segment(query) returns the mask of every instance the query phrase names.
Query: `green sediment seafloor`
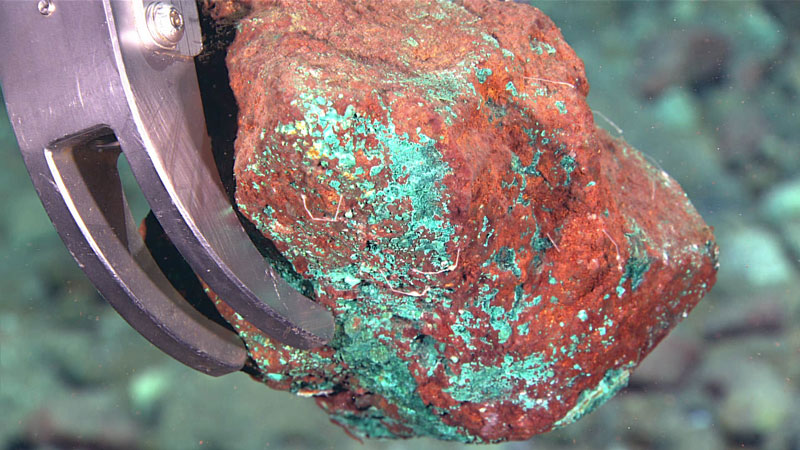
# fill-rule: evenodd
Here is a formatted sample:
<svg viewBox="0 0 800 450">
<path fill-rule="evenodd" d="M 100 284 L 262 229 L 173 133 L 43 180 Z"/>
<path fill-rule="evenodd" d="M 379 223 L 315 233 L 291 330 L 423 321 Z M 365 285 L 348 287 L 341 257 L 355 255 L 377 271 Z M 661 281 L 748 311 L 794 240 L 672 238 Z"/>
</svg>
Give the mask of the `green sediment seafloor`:
<svg viewBox="0 0 800 450">
<path fill-rule="evenodd" d="M 642 150 L 680 183 L 715 233 L 722 251 L 717 285 L 629 377 L 630 388 L 572 425 L 520 442 L 486 446 L 501 449 L 555 449 L 628 447 L 687 448 L 791 448 L 798 439 L 800 359 L 796 358 L 800 334 L 796 319 L 800 305 L 792 293 L 800 290 L 797 260 L 800 165 L 794 143 L 800 141 L 794 113 L 797 105 L 800 23 L 793 2 L 737 2 L 583 3 L 539 3 L 583 60 L 592 86 L 588 103 L 623 129 L 627 141 Z M 0 318 L 0 419 L 0 447 L 51 447 L 67 442 L 110 448 L 275 447 L 305 449 L 468 448 L 464 444 L 418 439 L 403 442 L 370 440 L 361 444 L 344 434 L 311 400 L 268 389 L 242 375 L 213 378 L 193 372 L 156 351 L 99 299 L 58 239 L 36 198 L 14 143 L 14 135 L 0 107 L 0 151 L 5 155 L 0 184 L 7 213 L 0 220 L 0 283 L 4 288 L 4 308 Z M 690 51 L 695 36 L 706 36 L 699 42 L 725 43 L 726 54 Z M 308 203 L 317 218 L 335 215 L 337 195 L 328 203 Z M 709 66 L 692 62 L 698 54 L 713 62 L 719 74 L 685 68 Z M 519 259 L 504 251 L 500 259 L 511 270 Z M 595 114 L 596 123 L 616 135 L 620 134 Z M 420 270 L 437 271 L 447 266 L 432 264 Z M 543 233 L 541 246 L 551 245 Z"/>
</svg>

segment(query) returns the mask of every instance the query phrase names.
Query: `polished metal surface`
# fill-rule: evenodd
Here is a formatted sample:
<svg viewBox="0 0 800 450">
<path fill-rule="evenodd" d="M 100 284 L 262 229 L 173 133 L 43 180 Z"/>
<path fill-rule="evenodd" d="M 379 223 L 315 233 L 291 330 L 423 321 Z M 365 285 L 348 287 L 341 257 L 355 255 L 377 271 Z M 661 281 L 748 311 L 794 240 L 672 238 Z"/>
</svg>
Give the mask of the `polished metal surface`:
<svg viewBox="0 0 800 450">
<path fill-rule="evenodd" d="M 77 249 L 81 252 L 84 268 L 92 277 L 101 292 L 131 325 L 165 352 L 191 367 L 212 375 L 221 375 L 242 369 L 247 356 L 241 341 L 228 330 L 211 321 L 192 308 L 170 284 L 151 256 L 138 232 L 123 192 L 117 169 L 119 154 L 118 146 L 105 144 L 115 139 L 110 129 L 100 126 L 52 143 L 45 149 L 44 157 L 54 183 L 81 234 L 69 234 L 71 240 L 79 236 Z"/>
<path fill-rule="evenodd" d="M 178 9 L 171 5 L 160 2 L 151 2 L 145 9 L 145 18 L 148 30 L 155 43 L 163 48 L 168 49 L 174 48 L 183 36 L 185 28 L 182 15 Z"/>
<path fill-rule="evenodd" d="M 55 5 L 52 0 L 38 0 L 37 6 L 39 11 L 41 15 L 47 16 L 53 13 L 55 9 Z"/>
<path fill-rule="evenodd" d="M 12 123 L 30 175 L 47 211 L 71 253 L 106 298 L 142 334 L 176 359 L 207 373 L 220 374 L 242 367 L 244 350 L 232 334 L 202 317 L 193 316 L 153 267 L 130 223 L 120 218 L 126 202 L 115 194 L 109 200 L 103 193 L 116 192 L 119 182 L 109 150 L 100 150 L 92 143 L 114 133 L 148 202 L 168 236 L 199 276 L 244 318 L 275 339 L 299 348 L 310 348 L 327 343 L 333 332 L 332 315 L 323 307 L 301 295 L 273 273 L 245 234 L 224 192 L 210 150 L 193 60 L 152 51 L 142 44 L 135 22 L 134 1 L 61 1 L 50 16 L 40 14 L 35 3 L 8 2 L 0 12 L 0 79 Z"/>
<path fill-rule="evenodd" d="M 60 236 L 77 262 L 100 292 L 128 323 L 164 352 L 192 368 L 215 376 L 239 370 L 248 356 L 242 342 L 232 333 L 193 310 L 158 269 L 138 234 L 124 197 L 117 171 L 118 150 L 98 150 L 114 136 L 110 128 L 98 124 L 113 123 L 126 114 L 126 106 L 115 65 L 101 62 L 114 59 L 113 49 L 103 45 L 90 45 L 92 36 L 96 39 L 108 34 L 103 4 L 87 2 L 62 2 L 49 14 L 42 14 L 31 2 L 9 2 L 0 12 L 0 82 L 23 157 L 35 187 Z M 79 29 L 86 40 L 63 38 L 74 34 Z"/>
<path fill-rule="evenodd" d="M 135 28 L 139 35 L 140 43 L 150 50 L 173 56 L 185 56 L 192 57 L 198 55 L 202 50 L 202 35 L 200 31 L 198 11 L 194 0 L 166 0 L 160 1 L 138 0 L 129 0 L 125 2 L 131 7 Z"/>
</svg>

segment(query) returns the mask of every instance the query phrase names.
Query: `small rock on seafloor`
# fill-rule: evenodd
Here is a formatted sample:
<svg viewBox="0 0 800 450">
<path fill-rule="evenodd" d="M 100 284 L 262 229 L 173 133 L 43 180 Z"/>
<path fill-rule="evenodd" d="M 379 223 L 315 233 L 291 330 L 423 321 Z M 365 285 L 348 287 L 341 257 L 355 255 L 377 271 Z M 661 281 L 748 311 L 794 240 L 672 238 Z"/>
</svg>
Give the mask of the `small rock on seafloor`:
<svg viewBox="0 0 800 450">
<path fill-rule="evenodd" d="M 289 282 L 334 312 L 336 333 L 329 345 L 308 352 L 292 348 L 263 335 L 216 297 L 217 307 L 243 338 L 256 365 L 257 378 L 272 387 L 315 398 L 336 422 L 357 437 L 391 438 L 421 436 L 468 442 L 519 440 L 569 424 L 604 402 L 625 385 L 632 370 L 713 285 L 717 268 L 717 247 L 711 232 L 673 179 L 647 162 L 638 151 L 596 127 L 585 99 L 589 89 L 582 63 L 547 16 L 529 5 L 476 0 L 428 2 L 403 1 L 373 2 L 316 0 L 305 2 L 253 2 L 237 26 L 237 37 L 229 49 L 227 63 L 239 110 L 235 168 L 237 207 L 283 254 L 271 263 Z"/>
</svg>

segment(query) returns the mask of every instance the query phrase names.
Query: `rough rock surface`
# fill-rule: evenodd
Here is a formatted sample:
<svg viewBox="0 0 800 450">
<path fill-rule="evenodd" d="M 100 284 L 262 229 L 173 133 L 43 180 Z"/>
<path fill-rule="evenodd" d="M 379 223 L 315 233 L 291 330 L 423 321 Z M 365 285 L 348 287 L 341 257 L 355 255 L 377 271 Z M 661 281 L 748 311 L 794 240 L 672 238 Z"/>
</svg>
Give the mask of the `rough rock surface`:
<svg viewBox="0 0 800 450">
<path fill-rule="evenodd" d="M 675 181 L 651 165 L 635 150 L 596 127 L 585 99 L 588 89 L 582 64 L 550 20 L 532 6 L 497 2 L 345 2 L 323 1 L 257 3 L 242 21 L 228 57 L 231 84 L 240 108 L 235 168 L 238 207 L 287 259 L 273 263 L 288 280 L 333 311 L 338 328 L 329 346 L 311 351 L 294 350 L 260 334 L 217 298 L 218 309 L 244 337 L 262 380 L 273 387 L 313 397 L 340 424 L 357 436 L 384 437 L 430 436 L 474 443 L 526 438 L 575 421 L 625 386 L 630 372 L 711 287 L 715 279 L 717 249 L 711 233 Z"/>
</svg>

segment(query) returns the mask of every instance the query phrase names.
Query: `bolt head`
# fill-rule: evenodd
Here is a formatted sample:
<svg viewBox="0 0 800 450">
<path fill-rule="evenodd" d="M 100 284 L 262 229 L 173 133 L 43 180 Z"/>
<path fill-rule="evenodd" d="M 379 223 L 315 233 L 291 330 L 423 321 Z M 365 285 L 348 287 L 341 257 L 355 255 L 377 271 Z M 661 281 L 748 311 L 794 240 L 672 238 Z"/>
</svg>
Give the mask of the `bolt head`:
<svg viewBox="0 0 800 450">
<path fill-rule="evenodd" d="M 39 0 L 37 6 L 39 12 L 44 16 L 49 16 L 53 13 L 55 9 L 55 3 L 51 0 Z"/>
<path fill-rule="evenodd" d="M 183 37 L 185 28 L 182 14 L 175 6 L 161 2 L 152 2 L 147 7 L 145 12 L 147 28 L 153 40 L 160 46 L 164 48 L 174 48 Z"/>
<path fill-rule="evenodd" d="M 177 30 L 182 30 L 184 27 L 183 18 L 179 11 L 176 8 L 172 7 L 169 12 L 169 17 L 171 26 Z"/>
</svg>

